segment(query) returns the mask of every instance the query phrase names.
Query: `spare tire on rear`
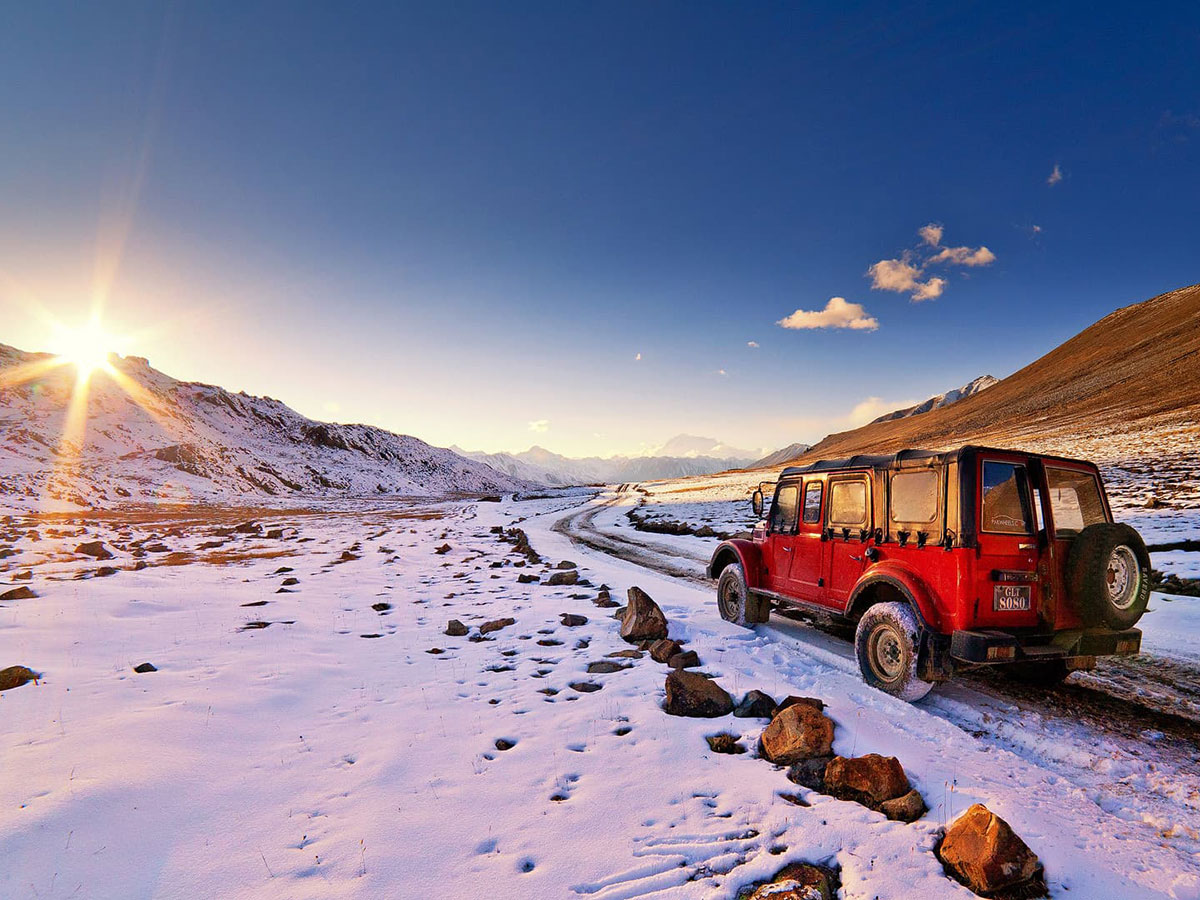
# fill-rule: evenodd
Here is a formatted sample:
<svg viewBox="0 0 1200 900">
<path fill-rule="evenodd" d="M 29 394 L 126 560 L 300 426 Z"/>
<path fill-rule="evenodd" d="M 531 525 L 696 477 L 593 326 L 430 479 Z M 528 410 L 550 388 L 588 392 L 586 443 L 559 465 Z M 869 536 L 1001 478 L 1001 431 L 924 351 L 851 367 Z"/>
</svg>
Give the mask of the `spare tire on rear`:
<svg viewBox="0 0 1200 900">
<path fill-rule="evenodd" d="M 1115 523 L 1098 523 L 1087 527 L 1077 536 L 1070 549 L 1067 564 L 1067 584 L 1070 595 L 1081 617 L 1088 626 L 1103 626 L 1122 631 L 1135 625 L 1145 611 L 1149 600 L 1151 579 L 1149 554 L 1140 535 L 1128 525 Z"/>
</svg>

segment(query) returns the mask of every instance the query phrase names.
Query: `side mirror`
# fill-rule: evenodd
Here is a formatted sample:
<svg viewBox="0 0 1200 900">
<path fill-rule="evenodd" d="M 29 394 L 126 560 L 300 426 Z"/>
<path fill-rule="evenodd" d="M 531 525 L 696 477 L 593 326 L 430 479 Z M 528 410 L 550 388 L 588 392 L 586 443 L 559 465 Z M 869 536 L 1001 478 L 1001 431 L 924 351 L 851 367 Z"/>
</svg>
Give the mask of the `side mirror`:
<svg viewBox="0 0 1200 900">
<path fill-rule="evenodd" d="M 756 490 L 752 497 L 752 504 L 754 513 L 756 517 L 761 518 L 763 513 L 764 496 L 761 490 Z"/>
</svg>

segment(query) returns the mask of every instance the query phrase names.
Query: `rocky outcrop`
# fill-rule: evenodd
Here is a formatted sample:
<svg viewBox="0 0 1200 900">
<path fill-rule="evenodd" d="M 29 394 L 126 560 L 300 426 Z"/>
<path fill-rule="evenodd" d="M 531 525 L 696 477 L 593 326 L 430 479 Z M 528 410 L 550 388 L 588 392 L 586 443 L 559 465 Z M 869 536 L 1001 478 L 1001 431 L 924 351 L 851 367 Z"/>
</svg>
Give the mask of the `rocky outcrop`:
<svg viewBox="0 0 1200 900">
<path fill-rule="evenodd" d="M 980 896 L 1003 898 L 1020 896 L 1027 897 L 1045 896 L 1045 888 L 1041 866 L 1037 856 L 1005 821 L 980 804 L 975 804 L 950 825 L 936 852 L 948 874 Z"/>
</svg>

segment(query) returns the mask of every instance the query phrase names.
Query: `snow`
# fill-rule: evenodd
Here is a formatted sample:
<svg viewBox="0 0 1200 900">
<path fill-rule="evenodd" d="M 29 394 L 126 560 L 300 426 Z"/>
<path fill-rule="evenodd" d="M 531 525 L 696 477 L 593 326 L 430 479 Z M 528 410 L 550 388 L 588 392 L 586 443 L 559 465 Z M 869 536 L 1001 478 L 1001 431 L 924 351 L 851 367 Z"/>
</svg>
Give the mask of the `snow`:
<svg viewBox="0 0 1200 900">
<path fill-rule="evenodd" d="M 907 705 L 864 686 L 845 642 L 779 617 L 749 632 L 719 620 L 711 585 L 665 576 L 574 543 L 554 525 L 583 504 L 602 508 L 601 527 L 665 541 L 663 552 L 695 539 L 633 533 L 612 493 L 496 503 L 412 501 L 328 504 L 317 510 L 255 511 L 264 529 L 283 528 L 283 539 L 213 533 L 240 521 L 237 510 L 95 516 L 86 521 L 38 518 L 39 540 L 22 536 L 0 577 L 31 569 L 37 599 L 0 603 L 0 665 L 25 664 L 43 673 L 43 681 L 0 694 L 0 897 L 179 897 L 725 897 L 799 859 L 840 865 L 844 897 L 967 898 L 970 894 L 945 876 L 931 851 L 941 826 L 978 801 L 1002 815 L 1042 858 L 1053 896 L 1176 898 L 1194 896 L 1200 873 L 1200 778 L 1178 735 L 1132 736 L 965 682 L 936 690 L 922 704 Z M 625 648 L 609 612 L 588 602 L 605 582 L 618 600 L 636 583 L 662 604 L 672 628 L 727 690 L 821 696 L 837 726 L 835 752 L 896 754 L 931 810 L 910 826 L 796 786 L 753 752 L 763 721 L 744 719 L 691 720 L 669 717 L 660 709 L 665 668 L 646 657 L 613 674 L 587 674 L 587 665 Z M 520 559 L 490 528 L 520 526 L 548 563 L 574 560 L 591 586 L 518 585 Z M 1188 656 L 1200 629 L 1196 604 L 1158 603 L 1145 623 L 1154 651 Z M 95 538 L 118 545 L 112 578 L 87 577 L 98 565 L 71 553 L 77 542 Z M 503 615 L 517 622 L 479 642 L 442 634 L 451 617 L 472 627 Z M 731 730 L 751 752 L 733 757 L 709 752 L 704 736 Z M 152 536 L 169 546 L 135 572 L 133 541 Z M 563 611 L 589 617 L 581 628 L 559 624 Z M 300 579 L 293 593 L 276 593 L 286 574 Z M 160 670 L 138 676 L 131 667 L 146 660 Z M 811 806 L 793 806 L 780 793 L 799 793 Z M 603 686 L 590 694 L 570 688 L 581 681 Z M 239 630 L 251 620 L 272 622 L 266 629 Z"/>
</svg>

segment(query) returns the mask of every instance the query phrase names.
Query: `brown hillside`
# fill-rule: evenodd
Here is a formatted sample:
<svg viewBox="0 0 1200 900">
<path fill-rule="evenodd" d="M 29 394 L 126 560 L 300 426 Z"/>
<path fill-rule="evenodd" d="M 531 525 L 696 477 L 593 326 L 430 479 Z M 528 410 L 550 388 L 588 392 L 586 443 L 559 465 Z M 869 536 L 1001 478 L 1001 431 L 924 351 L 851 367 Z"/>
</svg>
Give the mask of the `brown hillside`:
<svg viewBox="0 0 1200 900">
<path fill-rule="evenodd" d="M 1171 433 L 1173 446 L 1195 446 L 1200 415 L 1200 285 L 1193 285 L 1120 309 L 986 391 L 950 406 L 909 418 L 876 423 L 826 437 L 799 459 L 836 458 L 864 452 L 891 452 L 906 447 L 946 448 L 971 443 L 1011 446 L 1032 445 L 1086 448 L 1093 456 L 1101 452 L 1095 441 L 1102 435 L 1111 436 L 1120 456 L 1128 452 L 1129 439 L 1142 435 Z"/>
</svg>

